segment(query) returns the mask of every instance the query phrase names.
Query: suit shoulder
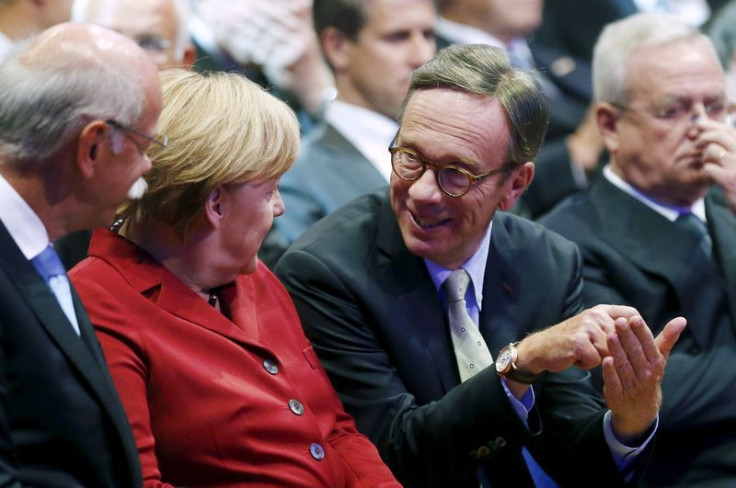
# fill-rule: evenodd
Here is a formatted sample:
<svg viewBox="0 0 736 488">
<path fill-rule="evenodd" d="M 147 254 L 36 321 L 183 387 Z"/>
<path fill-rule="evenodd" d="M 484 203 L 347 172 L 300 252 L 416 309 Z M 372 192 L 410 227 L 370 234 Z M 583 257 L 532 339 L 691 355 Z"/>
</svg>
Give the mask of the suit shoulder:
<svg viewBox="0 0 736 488">
<path fill-rule="evenodd" d="M 585 232 L 592 231 L 600 226 L 597 208 L 586 191 L 569 197 L 564 200 L 550 211 L 539 218 L 537 222 L 547 228 L 569 238 L 573 238 Z"/>
<path fill-rule="evenodd" d="M 306 230 L 287 252 L 302 251 L 317 255 L 327 253 L 343 252 L 369 246 L 374 242 L 374 238 L 378 224 L 378 214 L 385 200 L 386 189 L 382 189 L 359 197 L 323 218 Z"/>
<path fill-rule="evenodd" d="M 542 247 L 557 249 L 568 252 L 576 246 L 573 243 L 558 233 L 536 222 L 511 214 L 500 211 L 494 219 L 494 232 L 497 225 L 502 226 L 509 236 L 512 242 L 523 247 L 528 247 L 534 250 L 538 250 Z"/>
</svg>

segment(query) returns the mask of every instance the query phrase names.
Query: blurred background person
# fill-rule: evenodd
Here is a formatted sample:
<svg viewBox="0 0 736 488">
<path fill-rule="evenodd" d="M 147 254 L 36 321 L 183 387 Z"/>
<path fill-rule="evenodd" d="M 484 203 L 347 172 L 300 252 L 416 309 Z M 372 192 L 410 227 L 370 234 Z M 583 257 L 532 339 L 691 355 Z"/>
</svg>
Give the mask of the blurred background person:
<svg viewBox="0 0 736 488">
<path fill-rule="evenodd" d="M 551 0 L 545 3 L 542 23 L 535 35 L 534 43 L 551 47 L 564 53 L 563 64 L 588 69 L 591 64 L 594 45 L 603 28 L 610 23 L 637 13 L 668 13 L 676 16 L 684 22 L 696 27 L 702 25 L 729 0 Z"/>
<path fill-rule="evenodd" d="M 150 144 L 166 144 L 154 136 L 161 105 L 161 90 L 156 68 L 138 46 L 110 30 L 88 25 L 64 24 L 48 29 L 0 66 L 0 331 L 0 485 L 18 487 L 141 487 L 141 475 L 134 440 L 90 321 L 50 244 L 66 233 L 110 222 L 123 199 L 141 188 L 141 174 L 151 167 L 144 151 Z"/>
<path fill-rule="evenodd" d="M 308 132 L 321 117 L 325 99 L 335 96 L 332 77 L 321 56 L 312 25 L 312 0 L 193 0 L 195 12 L 189 27 L 197 50 L 196 71 L 239 71 L 285 100 L 297 112 L 303 133 Z"/>
<path fill-rule="evenodd" d="M 736 61 L 736 2 L 730 1 L 727 5 L 723 7 L 709 23 L 706 32 L 712 41 L 716 49 L 718 57 L 725 74 L 726 86 L 726 90 L 728 97 L 731 102 L 736 102 L 736 71 L 735 67 Z"/>
<path fill-rule="evenodd" d="M 276 221 L 260 255 L 268 265 L 274 264 L 286 248 L 313 223 L 354 198 L 387 185 L 391 174 L 391 163 L 386 151 L 398 129 L 396 119 L 402 101 L 407 91 L 412 72 L 434 56 L 436 49 L 434 35 L 436 11 L 432 0 L 375 0 L 359 2 L 352 0 L 314 0 L 314 23 L 323 54 L 335 77 L 338 98 L 326 106 L 325 122 L 309 136 L 295 165 L 283 178 L 280 189 L 289 212 Z"/>
<path fill-rule="evenodd" d="M 142 47 L 151 59 L 159 68 L 170 67 L 190 68 L 194 62 L 195 50 L 190 41 L 188 27 L 189 11 L 188 0 L 75 0 L 72 10 L 72 21 L 96 24 L 118 32 L 132 40 Z M 92 231 L 87 229 L 63 236 L 54 243 L 54 247 L 66 269 L 70 269 L 87 256 Z"/>
<path fill-rule="evenodd" d="M 665 14 L 637 14 L 607 26 L 595 47 L 594 64 L 597 121 L 611 157 L 600 178 L 584 193 L 562 203 L 540 222 L 577 244 L 582 254 L 584 279 L 582 290 L 583 304 L 614 303 L 636 307 L 656 334 L 674 316 L 684 316 L 689 324 L 671 355 L 662 387 L 663 397 L 658 438 L 642 487 L 697 487 L 720 488 L 736 486 L 735 456 L 736 446 L 736 353 L 736 204 L 736 130 L 726 123 L 729 109 L 722 69 L 710 40 L 697 29 Z"/>
<path fill-rule="evenodd" d="M 8 52 L 16 42 L 28 37 L 56 24 L 68 21 L 70 17 L 70 11 L 74 0 L 0 0 L 0 62 L 5 58 Z"/>
<path fill-rule="evenodd" d="M 118 32 L 139 44 L 159 67 L 173 67 L 190 68 L 195 58 L 195 50 L 190 40 L 188 25 L 190 14 L 188 0 L 74 0 L 72 12 L 72 21 L 94 23 Z"/>
<path fill-rule="evenodd" d="M 88 258 L 74 268 L 70 275 L 90 312 L 136 437 L 146 487 L 191 486 L 380 487 L 399 487 L 369 440 L 357 433 L 353 420 L 346 414 L 303 331 L 292 302 L 284 288 L 257 257 L 258 250 L 275 217 L 285 211 L 277 187 L 281 175 L 292 165 L 299 148 L 299 128 L 293 112 L 283 103 L 240 75 L 220 73 L 209 76 L 175 69 L 161 74 L 165 100 L 160 129 L 168 131 L 173 143 L 164 150 L 150 150 L 153 167 L 148 178 L 149 190 L 140 201 L 128 201 L 119 215 L 124 219 L 120 236 L 107 229 L 95 230 Z"/>
</svg>

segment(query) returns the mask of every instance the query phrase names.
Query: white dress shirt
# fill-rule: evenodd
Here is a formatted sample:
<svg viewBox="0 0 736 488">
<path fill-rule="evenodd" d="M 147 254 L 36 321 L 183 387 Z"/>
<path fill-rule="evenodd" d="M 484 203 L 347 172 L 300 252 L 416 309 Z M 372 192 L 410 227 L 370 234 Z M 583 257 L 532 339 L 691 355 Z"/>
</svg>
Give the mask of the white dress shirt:
<svg viewBox="0 0 736 488">
<path fill-rule="evenodd" d="M 603 170 L 603 175 L 608 181 L 621 190 L 649 207 L 673 223 L 682 213 L 691 212 L 703 221 L 707 222 L 705 211 L 704 200 L 703 198 L 696 201 L 690 208 L 674 207 L 661 203 L 642 193 L 611 170 L 610 165 L 606 165 Z"/>
<path fill-rule="evenodd" d="M 334 100 L 326 105 L 325 120 L 330 124 L 364 156 L 366 157 L 384 178 L 388 183 L 391 173 L 391 160 L 388 148 L 398 131 L 398 125 L 396 121 L 374 111 L 338 100 Z"/>
<path fill-rule="evenodd" d="M 2 175 L 0 175 L 0 219 L 10 235 L 23 254 L 26 259 L 30 261 L 41 253 L 51 244 L 45 226 L 38 216 Z M 51 279 L 49 285 L 56 298 L 74 330 L 79 335 L 80 331 L 74 308 L 68 277 L 60 275 Z"/>
</svg>

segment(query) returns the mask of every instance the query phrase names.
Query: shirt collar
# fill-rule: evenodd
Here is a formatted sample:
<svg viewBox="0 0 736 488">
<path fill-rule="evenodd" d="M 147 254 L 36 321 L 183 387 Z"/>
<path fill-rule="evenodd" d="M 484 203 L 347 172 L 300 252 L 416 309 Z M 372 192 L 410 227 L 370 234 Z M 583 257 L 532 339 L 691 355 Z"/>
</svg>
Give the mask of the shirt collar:
<svg viewBox="0 0 736 488">
<path fill-rule="evenodd" d="M 478 250 L 467 260 L 460 267 L 467 271 L 471 279 L 478 310 L 482 310 L 482 304 L 484 279 L 490 244 L 492 226 L 491 222 Z M 443 283 L 449 276 L 453 270 L 445 268 L 430 260 L 425 258 L 424 260 L 433 282 L 436 290 L 439 292 Z"/>
<path fill-rule="evenodd" d="M 374 111 L 338 100 L 334 100 L 326 106 L 325 120 L 331 125 L 363 155 L 368 159 L 388 183 L 391 173 L 391 165 L 388 147 L 398 131 L 398 122 Z"/>
<path fill-rule="evenodd" d="M 0 175 L 0 219 L 23 254 L 29 260 L 37 256 L 49 245 L 49 238 L 45 227 L 42 221 L 25 201 L 2 175 Z"/>
<path fill-rule="evenodd" d="M 506 49 L 505 45 L 499 39 L 480 29 L 466 25 L 460 24 L 442 17 L 438 17 L 435 27 L 435 30 L 438 35 L 454 43 L 461 44 L 485 44 Z"/>
<path fill-rule="evenodd" d="M 611 169 L 610 165 L 606 165 L 603 170 L 604 177 L 612 184 L 621 190 L 649 207 L 673 223 L 680 214 L 690 212 L 705 222 L 707 222 L 705 211 L 704 198 L 698 200 L 689 208 L 675 207 L 664 204 L 654 199 L 638 190 L 624 180 Z"/>
</svg>

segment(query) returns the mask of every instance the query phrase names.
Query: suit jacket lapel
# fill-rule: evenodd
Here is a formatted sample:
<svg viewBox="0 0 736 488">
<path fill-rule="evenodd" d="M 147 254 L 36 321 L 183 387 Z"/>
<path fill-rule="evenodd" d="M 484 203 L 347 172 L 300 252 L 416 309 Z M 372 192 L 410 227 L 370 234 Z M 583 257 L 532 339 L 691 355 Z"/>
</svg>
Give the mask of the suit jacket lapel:
<svg viewBox="0 0 736 488">
<path fill-rule="evenodd" d="M 391 297 L 392 302 L 385 305 L 397 313 L 397 322 L 402 321 L 414 330 L 414 337 L 423 342 L 434 365 L 445 393 L 460 383 L 449 333 L 444 316 L 444 311 L 423 260 L 411 254 L 405 245 L 388 198 L 384 198 L 380 207 L 377 241 L 379 252 L 377 267 L 377 280 L 386 295 Z M 422 367 L 430 367 L 428 362 Z"/>
<path fill-rule="evenodd" d="M 602 239 L 608 241 L 624 255 L 633 261 L 637 267 L 649 273 L 662 277 L 672 286 L 684 308 L 690 308 L 692 299 L 700 285 L 700 277 L 692 273 L 693 267 L 700 268 L 711 266 L 700 253 L 694 251 L 698 245 L 697 238 L 679 229 L 665 218 L 647 206 L 617 188 L 602 177 L 591 188 L 590 197 L 598 212 L 603 231 Z M 705 328 L 695 327 L 689 329 L 700 345 L 708 344 L 708 339 L 705 335 Z M 617 218 L 609 218 L 605 213 L 615 208 Z M 641 236 L 646 236 L 646 244 L 642 245 Z"/>
<path fill-rule="evenodd" d="M 107 230 L 101 229 L 94 232 L 89 253 L 104 260 L 124 275 L 132 287 L 142 293 L 158 287 L 159 290 L 155 299 L 158 306 L 172 315 L 240 343 L 267 350 L 258 342 L 258 332 L 256 327 L 245 331 L 222 314 L 217 312 L 205 301 L 173 274 L 142 249 L 131 242 Z M 233 313 L 237 315 L 238 324 L 257 324 L 254 307 L 247 306 L 247 302 L 253 299 L 254 291 L 249 280 L 241 278 L 237 279 L 239 295 L 233 305 Z"/>
<path fill-rule="evenodd" d="M 90 329 L 89 320 L 81 305 L 79 298 L 72 287 L 73 298 L 75 309 L 82 334 L 82 339 L 78 336 L 43 279 L 36 271 L 32 264 L 27 260 L 10 236 L 4 226 L 0 223 L 0 264 L 10 276 L 14 276 L 14 281 L 19 293 L 31 308 L 51 340 L 68 359 L 70 364 L 86 382 L 110 415 L 113 422 L 121 433 L 121 437 L 128 439 L 123 433 L 129 427 L 119 421 L 126 418 L 119 404 L 103 358 Z"/>
<path fill-rule="evenodd" d="M 483 302 L 479 322 L 480 330 L 486 341 L 494 357 L 502 347 L 517 340 L 519 332 L 515 318 L 522 315 L 516 311 L 519 304 L 520 293 L 518 276 L 513 266 L 515 246 L 507 230 L 498 219 L 494 219 L 491 241 L 484 279 L 483 292 Z"/>
</svg>

